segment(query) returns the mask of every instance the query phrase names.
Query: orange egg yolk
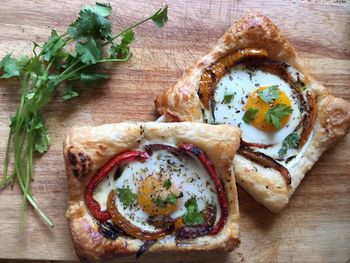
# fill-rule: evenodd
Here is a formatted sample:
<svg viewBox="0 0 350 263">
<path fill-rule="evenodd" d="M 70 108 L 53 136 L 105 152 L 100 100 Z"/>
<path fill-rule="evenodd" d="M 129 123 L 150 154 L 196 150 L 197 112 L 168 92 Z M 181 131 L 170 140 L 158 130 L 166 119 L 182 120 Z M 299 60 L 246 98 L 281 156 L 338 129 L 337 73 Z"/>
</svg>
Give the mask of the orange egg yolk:
<svg viewBox="0 0 350 263">
<path fill-rule="evenodd" d="M 284 104 L 291 107 L 291 103 L 290 100 L 284 91 L 278 88 L 279 93 L 279 97 L 268 104 L 262 99 L 259 96 L 258 92 L 264 90 L 270 86 L 262 86 L 251 93 L 243 109 L 246 111 L 251 108 L 257 109 L 259 110 L 250 124 L 262 131 L 269 132 L 274 132 L 278 130 L 272 123 L 267 123 L 265 119 L 265 115 L 268 110 L 272 107 L 279 104 Z M 288 122 L 290 118 L 290 114 L 280 120 L 281 124 L 281 127 L 284 127 Z"/>
<path fill-rule="evenodd" d="M 159 206 L 155 201 L 157 199 L 165 200 L 169 194 L 173 194 L 178 195 L 180 192 L 172 182 L 170 189 L 166 189 L 164 186 L 164 181 L 155 175 L 152 175 L 147 177 L 144 181 L 142 181 L 138 189 L 138 201 L 141 208 L 147 213 L 152 216 L 165 216 L 169 215 L 174 212 L 177 208 L 179 203 L 178 199 L 176 204 L 167 204 L 163 206 Z"/>
</svg>

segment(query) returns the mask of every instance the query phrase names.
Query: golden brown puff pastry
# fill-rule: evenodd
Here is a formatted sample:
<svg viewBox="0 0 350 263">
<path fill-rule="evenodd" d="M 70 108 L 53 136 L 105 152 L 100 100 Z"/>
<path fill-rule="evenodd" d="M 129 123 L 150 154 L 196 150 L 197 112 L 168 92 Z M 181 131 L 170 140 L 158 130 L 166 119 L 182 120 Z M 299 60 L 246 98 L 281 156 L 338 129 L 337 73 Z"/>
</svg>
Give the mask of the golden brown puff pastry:
<svg viewBox="0 0 350 263">
<path fill-rule="evenodd" d="M 132 150 L 142 150 L 145 144 L 164 144 L 176 146 L 184 144 L 193 144 L 200 148 L 207 156 L 214 166 L 226 193 L 228 214 L 226 222 L 220 232 L 214 235 L 207 235 L 178 241 L 171 235 L 159 240 L 150 247 L 148 251 L 192 251 L 215 250 L 231 250 L 239 243 L 238 234 L 238 221 L 239 217 L 237 195 L 232 165 L 234 155 L 239 146 L 241 133 L 239 129 L 228 125 L 212 125 L 197 123 L 129 123 L 109 124 L 97 127 L 76 127 L 68 134 L 64 143 L 64 155 L 68 184 L 68 208 L 66 213 L 72 238 L 79 258 L 84 261 L 99 261 L 119 256 L 134 254 L 146 243 L 132 237 L 120 236 L 114 240 L 106 238 L 98 229 L 98 222 L 93 217 L 86 204 L 84 196 L 88 184 L 113 156 Z"/>
<path fill-rule="evenodd" d="M 302 103 L 305 111 L 296 130 L 300 128 L 299 139 L 296 147 L 298 151 L 295 155 L 288 158 L 281 159 L 275 156 L 269 156 L 261 147 L 271 147 L 267 145 L 253 145 L 245 141 L 245 131 L 242 135 L 242 146 L 235 157 L 234 164 L 235 173 L 238 184 L 257 200 L 273 212 L 278 212 L 288 204 L 290 198 L 307 172 L 311 169 L 322 153 L 334 142 L 349 133 L 350 117 L 350 103 L 342 99 L 332 96 L 327 89 L 316 81 L 307 70 L 302 67 L 292 46 L 270 19 L 263 15 L 255 12 L 249 12 L 231 26 L 209 53 L 203 57 L 185 72 L 180 80 L 173 86 L 157 97 L 154 105 L 164 121 L 187 121 L 217 123 L 208 117 L 214 110 L 211 102 L 220 79 L 233 68 L 242 64 L 252 67 L 261 67 L 268 73 L 277 75 L 291 86 Z"/>
</svg>

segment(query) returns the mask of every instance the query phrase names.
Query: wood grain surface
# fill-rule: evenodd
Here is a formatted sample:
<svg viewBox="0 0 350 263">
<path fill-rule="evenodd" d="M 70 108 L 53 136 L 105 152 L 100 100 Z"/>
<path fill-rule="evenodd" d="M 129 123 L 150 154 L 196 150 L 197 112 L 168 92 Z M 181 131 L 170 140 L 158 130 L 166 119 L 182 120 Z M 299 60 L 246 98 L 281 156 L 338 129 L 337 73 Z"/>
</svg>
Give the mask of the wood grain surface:
<svg viewBox="0 0 350 263">
<path fill-rule="evenodd" d="M 203 1 L 199 0 L 183 1 L 169 1 L 169 21 L 165 28 L 159 29 L 150 23 L 143 25 L 136 30 L 137 40 L 132 49 L 134 56 L 128 63 L 102 66 L 101 71 L 112 74 L 111 80 L 105 83 L 79 89 L 81 95 L 72 101 L 62 102 L 58 94 L 52 103 L 43 111 L 51 132 L 52 144 L 49 152 L 36 160 L 36 178 L 32 185 L 32 189 L 42 208 L 54 221 L 55 227 L 51 229 L 42 223 L 31 207 L 27 208 L 24 238 L 19 237 L 18 227 L 21 196 L 19 188 L 0 190 L 0 259 L 62 260 L 73 261 L 77 260 L 65 219 L 67 187 L 62 154 L 62 141 L 69 128 L 75 125 L 97 125 L 128 120 L 146 121 L 155 120 L 157 116 L 154 110 L 153 99 L 163 90 L 176 82 L 186 68 L 200 57 L 205 54 L 226 29 L 247 10 L 258 10 L 272 18 L 279 26 L 295 47 L 304 64 L 315 76 L 320 81 L 336 95 L 350 100 L 350 3 L 346 1 L 285 1 L 233 0 Z M 146 254 L 138 262 L 347 262 L 350 256 L 350 142 L 349 136 L 324 154 L 299 187 L 287 208 L 280 215 L 274 215 L 258 204 L 241 189 L 239 189 L 241 241 L 240 247 L 231 253 Z M 30 53 L 32 46 L 31 41 L 44 42 L 53 27 L 62 33 L 76 17 L 84 1 L 16 0 L 0 0 L 0 57 L 11 50 L 16 55 Z M 0 80 L 0 167 L 2 171 L 4 153 L 7 137 L 9 116 L 13 115 L 20 99 L 18 83 L 12 80 L 6 81 Z M 124 1 L 112 1 L 114 29 L 120 29 L 151 13 L 163 5 L 161 1 Z M 133 262 L 134 257 L 119 259 L 119 262 Z"/>
</svg>

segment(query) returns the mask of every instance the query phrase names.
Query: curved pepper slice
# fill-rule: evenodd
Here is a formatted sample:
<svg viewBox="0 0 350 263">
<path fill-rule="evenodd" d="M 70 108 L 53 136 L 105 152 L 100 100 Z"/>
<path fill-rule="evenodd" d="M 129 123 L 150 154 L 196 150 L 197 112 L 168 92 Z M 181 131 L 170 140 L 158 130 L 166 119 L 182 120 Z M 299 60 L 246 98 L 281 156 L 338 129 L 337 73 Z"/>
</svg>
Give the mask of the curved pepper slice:
<svg viewBox="0 0 350 263">
<path fill-rule="evenodd" d="M 113 223 L 126 233 L 140 240 L 154 240 L 162 238 L 166 236 L 173 232 L 174 228 L 174 224 L 172 224 L 167 227 L 166 228 L 159 231 L 152 232 L 143 230 L 140 228 L 134 225 L 121 214 L 118 210 L 115 204 L 115 192 L 111 191 L 108 196 L 107 205 L 107 209 L 112 219 Z"/>
<path fill-rule="evenodd" d="M 129 151 L 127 152 L 121 153 L 115 156 L 97 171 L 97 173 L 90 181 L 86 188 L 85 193 L 85 202 L 89 210 L 94 217 L 101 222 L 103 222 L 110 219 L 111 217 L 107 210 L 101 211 L 101 207 L 99 203 L 93 198 L 93 193 L 98 184 L 102 182 L 102 181 L 109 173 L 113 168 L 117 166 L 121 166 L 133 161 L 139 161 L 143 162 L 150 156 L 146 152 L 136 151 Z"/>
<path fill-rule="evenodd" d="M 212 178 L 216 187 L 217 192 L 220 206 L 221 210 L 221 214 L 219 220 L 216 225 L 214 225 L 210 233 L 210 234 L 214 235 L 220 232 L 227 220 L 228 214 L 228 201 L 226 195 L 225 190 L 221 181 L 215 170 L 214 166 L 203 151 L 198 147 L 192 144 L 181 144 L 178 148 L 179 151 L 189 153 L 195 156 L 201 163 L 208 172 Z"/>
</svg>

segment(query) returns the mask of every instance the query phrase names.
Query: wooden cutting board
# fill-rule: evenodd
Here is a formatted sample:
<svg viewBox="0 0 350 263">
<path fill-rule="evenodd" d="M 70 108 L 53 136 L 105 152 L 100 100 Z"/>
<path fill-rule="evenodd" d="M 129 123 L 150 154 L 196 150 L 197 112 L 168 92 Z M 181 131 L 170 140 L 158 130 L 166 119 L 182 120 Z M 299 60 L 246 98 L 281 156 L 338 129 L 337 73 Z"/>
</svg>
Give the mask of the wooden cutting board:
<svg viewBox="0 0 350 263">
<path fill-rule="evenodd" d="M 111 73 L 113 78 L 105 83 L 79 90 L 82 95 L 69 102 L 62 102 L 59 96 L 43 111 L 51 132 L 52 144 L 49 152 L 36 160 L 36 176 L 32 189 L 41 207 L 55 223 L 53 230 L 41 222 L 31 208 L 27 207 L 25 235 L 22 239 L 17 231 L 21 196 L 17 188 L 0 191 L 0 259 L 16 259 L 77 260 L 67 226 L 65 216 L 67 187 L 62 155 L 62 141 L 69 128 L 75 125 L 97 125 L 128 120 L 151 121 L 157 118 L 154 108 L 153 101 L 157 94 L 176 82 L 186 68 L 200 57 L 205 54 L 226 29 L 247 10 L 258 10 L 272 18 L 281 28 L 299 53 L 303 63 L 315 76 L 320 81 L 336 95 L 350 100 L 350 4 L 346 1 L 261 1 L 257 0 L 233 1 L 228 0 L 218 1 L 179 1 L 169 1 L 169 22 L 165 28 L 159 30 L 149 22 L 136 30 L 136 42 L 133 47 L 134 56 L 129 62 L 113 66 L 104 65 L 100 71 Z M 239 189 L 239 196 L 241 216 L 241 246 L 231 253 L 168 254 L 145 255 L 140 262 L 316 262 L 346 262 L 350 257 L 350 141 L 349 136 L 325 153 L 301 184 L 287 208 L 279 215 L 272 214 Z M 0 57 L 13 50 L 15 54 L 30 53 L 32 46 L 31 41 L 42 42 L 46 40 L 52 27 L 61 32 L 76 18 L 79 10 L 85 1 L 30 1 L 19 0 L 15 1 L 0 1 Z M 7 137 L 9 116 L 14 113 L 20 99 L 18 83 L 12 80 L 6 81 L 0 80 L 0 167 L 2 171 L 4 153 Z M 112 1 L 114 28 L 120 29 L 144 17 L 163 5 L 161 1 Z M 133 256 L 119 260 L 125 262 L 135 261 Z"/>
</svg>

